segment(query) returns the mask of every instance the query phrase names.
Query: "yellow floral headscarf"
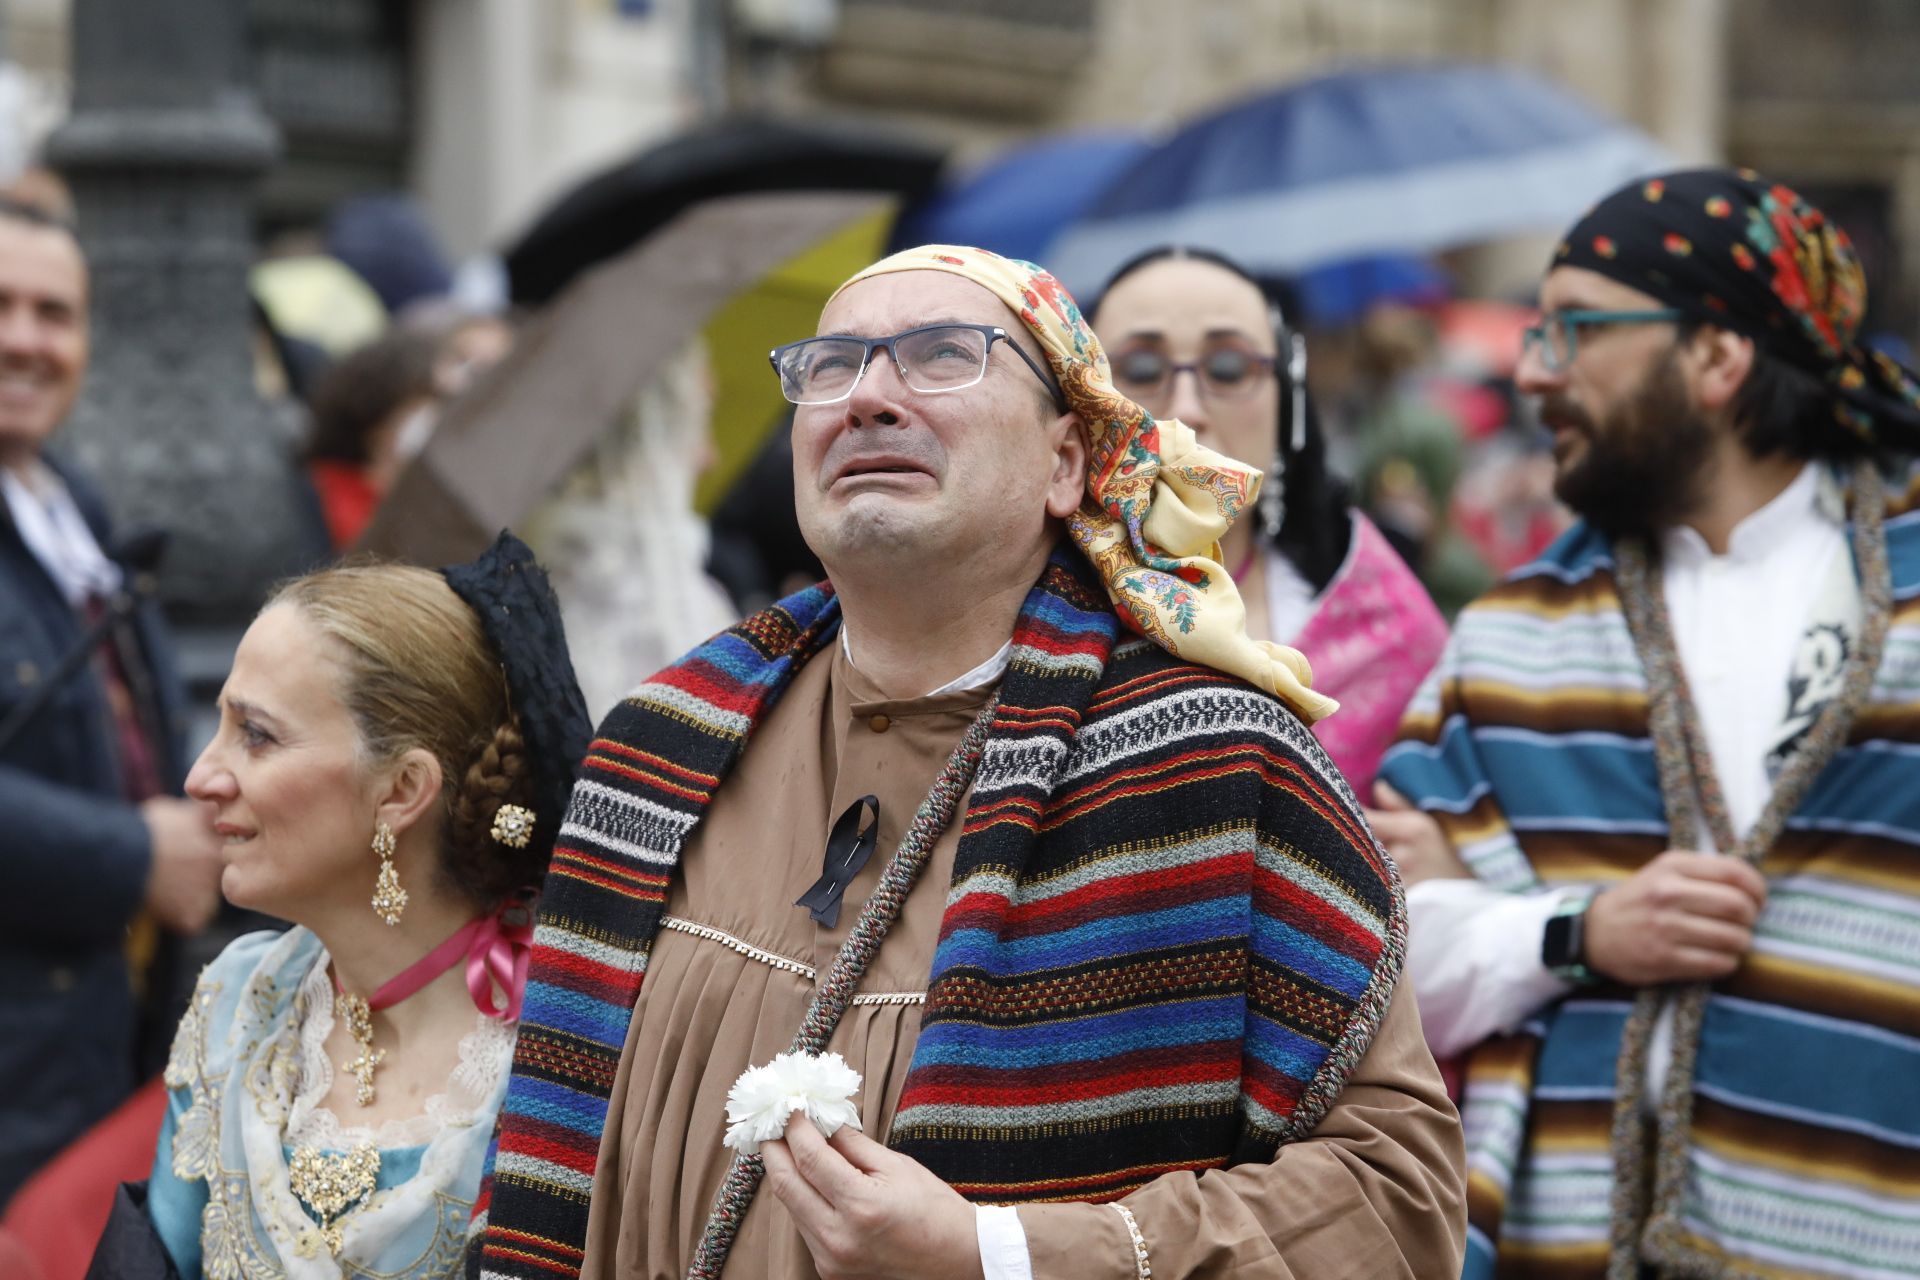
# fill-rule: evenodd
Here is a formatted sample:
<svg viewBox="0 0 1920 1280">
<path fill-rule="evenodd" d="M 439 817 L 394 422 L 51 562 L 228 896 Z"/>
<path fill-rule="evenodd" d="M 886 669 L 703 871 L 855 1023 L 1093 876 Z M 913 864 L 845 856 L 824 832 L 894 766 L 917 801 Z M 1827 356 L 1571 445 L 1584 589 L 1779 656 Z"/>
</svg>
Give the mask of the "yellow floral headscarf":
<svg viewBox="0 0 1920 1280">
<path fill-rule="evenodd" d="M 1113 388 L 1106 356 L 1073 299 L 1052 275 L 1030 263 L 963 246 L 925 246 L 896 253 L 854 275 L 839 288 L 882 273 L 932 269 L 962 276 L 990 290 L 1013 310 L 1041 342 L 1070 406 L 1084 423 L 1092 449 L 1085 497 L 1068 523 L 1070 534 L 1102 578 L 1118 613 L 1130 626 L 1177 657 L 1236 675 L 1276 694 L 1310 725 L 1337 710 L 1337 702 L 1311 689 L 1311 666 L 1298 650 L 1248 636 L 1243 601 L 1220 559 L 1219 539 L 1257 495 L 1262 472 L 1199 446 L 1191 430 L 1175 419 L 1159 421 Z"/>
</svg>

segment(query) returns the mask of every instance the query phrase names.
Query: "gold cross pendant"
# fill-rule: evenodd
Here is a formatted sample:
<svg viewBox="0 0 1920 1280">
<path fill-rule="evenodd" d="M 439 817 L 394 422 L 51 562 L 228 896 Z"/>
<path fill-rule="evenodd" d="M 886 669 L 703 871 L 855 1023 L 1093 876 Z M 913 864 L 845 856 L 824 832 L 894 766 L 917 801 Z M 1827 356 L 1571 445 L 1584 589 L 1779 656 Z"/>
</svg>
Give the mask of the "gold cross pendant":
<svg viewBox="0 0 1920 1280">
<path fill-rule="evenodd" d="M 375 1069 L 385 1061 L 386 1050 L 363 1046 L 360 1054 L 346 1063 L 343 1068 L 357 1080 L 356 1100 L 361 1106 L 371 1105 L 376 1097 L 373 1078 Z"/>
<path fill-rule="evenodd" d="M 356 1101 L 363 1106 L 371 1105 L 375 1097 L 373 1075 L 376 1068 L 384 1062 L 386 1052 L 382 1049 L 375 1049 L 372 1044 L 371 1008 L 364 998 L 342 992 L 339 998 L 339 1005 L 343 1011 L 350 1035 L 360 1046 L 361 1054 L 344 1064 L 344 1069 L 357 1080 Z"/>
</svg>

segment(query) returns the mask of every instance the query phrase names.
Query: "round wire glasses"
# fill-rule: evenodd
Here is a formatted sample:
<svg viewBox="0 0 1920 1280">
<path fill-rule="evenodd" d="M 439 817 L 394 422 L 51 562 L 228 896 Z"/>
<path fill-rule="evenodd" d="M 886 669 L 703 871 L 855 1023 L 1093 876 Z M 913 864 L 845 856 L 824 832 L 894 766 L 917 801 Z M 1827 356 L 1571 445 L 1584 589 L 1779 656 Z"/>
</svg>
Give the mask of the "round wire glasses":
<svg viewBox="0 0 1920 1280">
<path fill-rule="evenodd" d="M 1196 362 L 1176 363 L 1166 351 L 1148 345 L 1123 351 L 1112 359 L 1112 374 L 1116 389 L 1150 410 L 1165 408 L 1171 396 L 1175 378 L 1182 373 L 1193 373 L 1203 397 L 1210 401 L 1233 401 L 1247 399 L 1258 392 L 1275 370 L 1276 358 L 1238 346 L 1226 345 L 1205 350 Z"/>
</svg>

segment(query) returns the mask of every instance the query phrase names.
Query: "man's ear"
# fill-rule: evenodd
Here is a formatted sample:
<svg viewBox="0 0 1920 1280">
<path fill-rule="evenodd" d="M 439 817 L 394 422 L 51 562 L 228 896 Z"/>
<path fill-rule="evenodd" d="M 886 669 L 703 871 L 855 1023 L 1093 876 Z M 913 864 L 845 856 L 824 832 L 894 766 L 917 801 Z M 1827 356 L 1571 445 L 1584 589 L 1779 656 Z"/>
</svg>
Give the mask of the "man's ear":
<svg viewBox="0 0 1920 1280">
<path fill-rule="evenodd" d="M 417 747 L 407 751 L 386 770 L 375 796 L 377 819 L 386 822 L 399 837 L 424 819 L 441 800 L 443 775 L 439 760 L 430 752 Z"/>
<path fill-rule="evenodd" d="M 1053 451 L 1054 463 L 1047 490 L 1046 509 L 1049 516 L 1062 520 L 1078 510 L 1085 489 L 1090 448 L 1085 427 L 1077 412 L 1069 410 L 1049 425 L 1049 432 L 1057 440 Z"/>
<path fill-rule="evenodd" d="M 1755 345 L 1753 339 L 1724 328 L 1708 325 L 1700 329 L 1689 344 L 1688 350 L 1692 367 L 1692 383 L 1699 405 L 1707 411 L 1720 411 L 1731 405 L 1751 373 L 1755 356 Z"/>
</svg>

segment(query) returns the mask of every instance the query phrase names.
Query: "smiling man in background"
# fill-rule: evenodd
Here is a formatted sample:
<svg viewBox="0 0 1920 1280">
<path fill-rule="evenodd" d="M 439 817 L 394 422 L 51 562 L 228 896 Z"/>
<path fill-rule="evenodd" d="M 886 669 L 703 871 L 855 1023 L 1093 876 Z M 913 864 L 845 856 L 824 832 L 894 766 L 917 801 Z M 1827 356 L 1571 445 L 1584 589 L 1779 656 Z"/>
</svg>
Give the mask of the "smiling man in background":
<svg viewBox="0 0 1920 1280">
<path fill-rule="evenodd" d="M 608 719 L 590 751 L 549 878 L 479 1264 L 486 1276 L 637 1275 L 1012 1277 L 1451 1276 L 1464 1245 L 1458 1127 L 1397 976 L 1403 909 L 1397 884 L 1306 722 L 1331 710 L 1296 652 L 1248 640 L 1232 580 L 1213 558 L 1218 537 L 1252 497 L 1255 477 L 1112 391 L 1105 358 L 1070 297 L 1044 271 L 968 248 L 899 253 L 856 276 L 826 306 L 819 333 L 773 353 L 794 419 L 794 483 L 801 526 L 831 580 L 744 622 L 638 688 Z M 802 1118 L 754 1159 L 731 1160 L 721 1142 L 734 1078 L 787 1049 L 838 1052 L 861 1074 L 860 1124 L 825 1140 Z"/>
<path fill-rule="evenodd" d="M 180 694 L 158 609 L 146 602 L 122 617 L 68 675 L 56 670 L 127 586 L 128 571 L 113 558 L 104 507 L 82 475 L 47 449 L 77 397 L 88 359 L 88 282 L 85 262 L 71 226 L 33 207 L 0 200 L 0 605 L 0 871 L 5 875 L 0 942 L 0 1204 L 43 1162 L 126 1096 L 133 1086 L 136 1017 L 124 951 L 129 922 L 144 908 L 162 925 L 187 933 L 206 925 L 219 905 L 219 848 L 208 819 L 196 803 L 181 798 Z"/>
</svg>

